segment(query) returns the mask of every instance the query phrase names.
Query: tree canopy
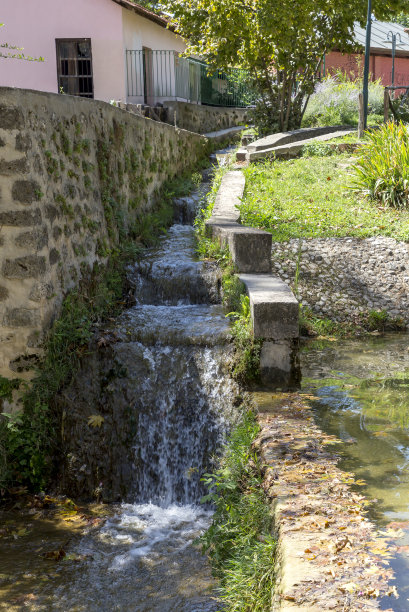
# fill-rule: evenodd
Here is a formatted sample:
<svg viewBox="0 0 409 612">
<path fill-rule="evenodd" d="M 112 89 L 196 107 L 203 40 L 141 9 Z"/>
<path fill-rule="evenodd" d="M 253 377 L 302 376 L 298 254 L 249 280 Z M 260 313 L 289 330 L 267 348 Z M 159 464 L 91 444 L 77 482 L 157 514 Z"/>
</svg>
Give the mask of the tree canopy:
<svg viewBox="0 0 409 612">
<path fill-rule="evenodd" d="M 266 130 L 295 128 L 300 126 L 305 101 L 312 92 L 323 55 L 334 49 L 349 53 L 355 49 L 353 26 L 356 21 L 364 25 L 366 18 L 367 0 L 168 0 L 167 8 L 173 15 L 173 22 L 178 32 L 185 37 L 189 44 L 187 52 L 200 55 L 212 65 L 221 68 L 240 66 L 248 70 L 257 89 L 260 118 Z M 376 19 L 386 19 L 408 8 L 409 0 L 374 0 L 373 6 Z"/>
</svg>

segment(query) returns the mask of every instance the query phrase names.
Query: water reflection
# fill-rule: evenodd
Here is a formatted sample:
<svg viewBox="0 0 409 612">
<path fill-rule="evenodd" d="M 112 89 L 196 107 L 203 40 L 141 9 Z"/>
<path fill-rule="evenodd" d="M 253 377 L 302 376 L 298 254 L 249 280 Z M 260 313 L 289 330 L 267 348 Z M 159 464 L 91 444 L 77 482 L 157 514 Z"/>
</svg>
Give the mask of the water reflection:
<svg viewBox="0 0 409 612">
<path fill-rule="evenodd" d="M 344 442 L 335 449 L 341 456 L 340 468 L 355 473 L 358 479 L 363 479 L 367 484 L 359 490 L 377 502 L 370 509 L 371 518 L 380 526 L 384 527 L 392 522 L 392 526 L 403 530 L 403 536 L 395 541 L 400 550 L 391 562 L 397 576 L 396 585 L 400 594 L 399 600 L 393 603 L 389 598 L 383 607 L 398 611 L 409 610 L 409 419 L 409 338 L 405 335 L 391 335 L 363 341 L 347 341 L 310 343 L 302 353 L 303 390 L 313 395 L 312 405 L 317 423 L 325 432 L 335 435 Z"/>
</svg>

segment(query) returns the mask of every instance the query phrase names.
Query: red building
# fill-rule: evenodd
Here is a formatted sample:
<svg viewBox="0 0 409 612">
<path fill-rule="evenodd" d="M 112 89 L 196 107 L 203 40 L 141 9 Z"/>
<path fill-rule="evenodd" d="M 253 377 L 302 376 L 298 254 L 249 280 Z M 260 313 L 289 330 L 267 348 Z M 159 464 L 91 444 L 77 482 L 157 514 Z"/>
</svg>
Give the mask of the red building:
<svg viewBox="0 0 409 612">
<path fill-rule="evenodd" d="M 409 87 L 409 39 L 408 30 L 399 24 L 387 22 L 372 21 L 370 65 L 370 71 L 372 80 L 380 79 L 384 86 L 392 85 L 392 34 L 396 34 L 396 42 L 394 78 L 394 84 Z M 326 55 L 322 70 L 324 74 L 332 74 L 340 70 L 355 77 L 362 73 L 364 64 L 365 28 L 355 25 L 355 38 L 362 51 L 355 54 L 343 54 L 337 50 Z"/>
</svg>

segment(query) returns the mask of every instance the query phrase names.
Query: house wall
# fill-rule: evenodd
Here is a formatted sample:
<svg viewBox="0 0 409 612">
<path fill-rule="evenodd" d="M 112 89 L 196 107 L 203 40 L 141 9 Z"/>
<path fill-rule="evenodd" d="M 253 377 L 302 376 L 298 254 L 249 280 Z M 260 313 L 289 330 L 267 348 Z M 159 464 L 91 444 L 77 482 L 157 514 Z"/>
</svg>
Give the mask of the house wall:
<svg viewBox="0 0 409 612">
<path fill-rule="evenodd" d="M 35 57 L 42 56 L 46 59 L 44 63 L 1 59 L 0 85 L 38 90 L 58 93 L 55 38 L 91 38 L 94 80 L 94 95 L 96 99 L 108 101 L 112 99 L 126 99 L 122 32 L 122 8 L 110 0 L 2 0 L 0 19 L 5 25 L 0 31 L 2 41 L 24 47 L 24 53 Z"/>
<path fill-rule="evenodd" d="M 140 215 L 150 211 L 157 200 L 161 186 L 167 180 L 194 166 L 207 151 L 208 141 L 204 137 L 135 115 L 103 102 L 68 96 L 18 89 L 0 88 L 0 377 L 31 377 L 31 369 L 41 352 L 41 343 L 47 330 L 58 315 L 64 294 L 83 278 L 88 278 L 95 263 L 105 263 L 107 255 L 132 228 Z"/>
<path fill-rule="evenodd" d="M 331 74 L 339 69 L 356 77 L 363 72 L 363 68 L 364 58 L 363 54 L 343 54 L 339 52 L 332 52 L 326 56 L 325 65 L 327 74 Z M 381 79 L 382 85 L 387 86 L 392 84 L 392 57 L 388 56 L 371 54 L 370 61 L 370 72 L 374 80 Z M 409 57 L 395 57 L 395 85 L 409 86 Z"/>
<path fill-rule="evenodd" d="M 122 8 L 123 37 L 124 47 L 124 57 L 127 50 L 141 50 L 145 47 L 155 50 L 175 51 L 179 53 L 186 49 L 186 44 L 182 38 L 175 35 L 172 31 L 146 19 L 127 9 Z M 175 73 L 173 57 L 168 56 L 161 58 L 155 54 L 154 60 L 151 68 L 154 87 L 153 96 L 149 96 L 147 103 L 153 105 L 175 95 Z M 127 95 L 127 102 L 141 104 L 145 102 L 143 92 L 142 60 L 138 53 L 134 58 L 132 79 L 137 82 L 141 95 Z M 163 83 L 164 87 L 159 91 L 158 83 Z M 130 68 L 128 64 L 128 74 L 130 74 Z"/>
</svg>

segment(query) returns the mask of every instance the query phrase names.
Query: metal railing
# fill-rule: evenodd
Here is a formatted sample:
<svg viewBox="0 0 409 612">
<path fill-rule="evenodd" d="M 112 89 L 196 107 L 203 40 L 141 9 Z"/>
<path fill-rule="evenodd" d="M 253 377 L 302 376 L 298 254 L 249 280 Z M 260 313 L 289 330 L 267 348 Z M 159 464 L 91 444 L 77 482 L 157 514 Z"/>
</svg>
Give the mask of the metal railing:
<svg viewBox="0 0 409 612">
<path fill-rule="evenodd" d="M 244 107 L 252 105 L 254 101 L 254 93 L 249 83 L 249 75 L 247 71 L 239 69 L 232 69 L 226 72 L 218 70 L 211 72 L 206 64 L 200 61 L 189 58 L 181 57 L 176 51 L 142 49 L 144 50 L 126 50 L 127 85 L 128 97 L 139 98 L 142 103 L 151 105 L 169 99 L 178 99 L 196 103 L 221 106 Z"/>
</svg>

